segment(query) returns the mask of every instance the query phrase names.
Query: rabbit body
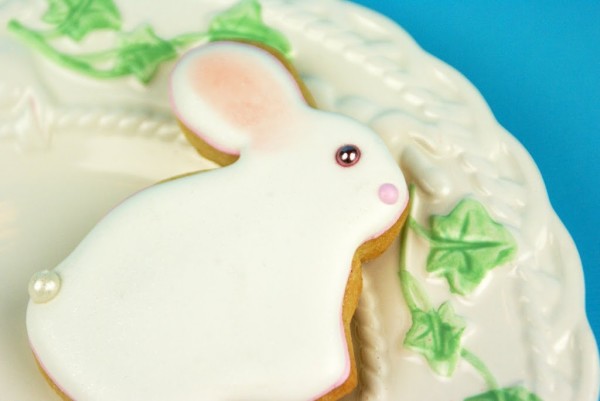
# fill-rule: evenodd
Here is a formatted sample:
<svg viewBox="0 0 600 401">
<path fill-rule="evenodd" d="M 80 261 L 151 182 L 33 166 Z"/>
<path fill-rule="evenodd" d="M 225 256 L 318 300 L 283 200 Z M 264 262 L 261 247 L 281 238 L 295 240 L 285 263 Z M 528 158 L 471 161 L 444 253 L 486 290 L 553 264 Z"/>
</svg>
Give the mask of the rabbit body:
<svg viewBox="0 0 600 401">
<path fill-rule="evenodd" d="M 29 303 L 27 322 L 31 345 L 41 366 L 55 384 L 73 401 L 193 400 L 311 400 L 328 393 L 346 380 L 351 366 L 341 317 L 346 287 L 355 251 L 366 241 L 381 234 L 398 219 L 408 200 L 403 176 L 381 141 L 372 132 L 349 119 L 293 103 L 294 112 L 281 121 L 266 125 L 278 138 L 267 145 L 241 144 L 239 160 L 229 166 L 160 183 L 133 196 L 111 211 L 56 270 L 63 284 L 56 298 L 44 304 Z M 340 167 L 334 157 L 336 150 L 349 142 L 361 148 L 361 161 L 351 168 Z M 400 189 L 399 200 L 384 203 L 378 191 L 385 182 Z"/>
</svg>

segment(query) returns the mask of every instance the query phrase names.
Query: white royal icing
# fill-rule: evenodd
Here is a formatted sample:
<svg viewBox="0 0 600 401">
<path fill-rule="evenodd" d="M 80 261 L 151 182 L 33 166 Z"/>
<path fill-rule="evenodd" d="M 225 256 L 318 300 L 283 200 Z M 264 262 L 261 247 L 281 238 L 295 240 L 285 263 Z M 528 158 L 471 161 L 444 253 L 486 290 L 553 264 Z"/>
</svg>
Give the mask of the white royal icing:
<svg viewBox="0 0 600 401">
<path fill-rule="evenodd" d="M 172 76 L 171 99 L 180 120 L 206 141 L 224 151 L 241 155 L 233 165 L 157 184 L 133 196 L 111 211 L 54 271 L 60 276 L 60 292 L 46 303 L 29 303 L 27 323 L 31 346 L 46 373 L 67 396 L 76 401 L 303 400 L 317 399 L 343 383 L 349 375 L 350 361 L 341 318 L 343 299 L 354 253 L 361 244 L 387 230 L 399 217 L 408 201 L 404 177 L 382 142 L 372 131 L 345 117 L 315 110 L 305 105 L 295 82 L 286 69 L 269 53 L 245 44 L 221 43 L 192 50 L 178 63 Z M 361 149 L 360 161 L 350 168 L 336 164 L 336 149 L 351 143 Z M 396 201 L 389 193 L 391 185 L 397 189 Z"/>
</svg>

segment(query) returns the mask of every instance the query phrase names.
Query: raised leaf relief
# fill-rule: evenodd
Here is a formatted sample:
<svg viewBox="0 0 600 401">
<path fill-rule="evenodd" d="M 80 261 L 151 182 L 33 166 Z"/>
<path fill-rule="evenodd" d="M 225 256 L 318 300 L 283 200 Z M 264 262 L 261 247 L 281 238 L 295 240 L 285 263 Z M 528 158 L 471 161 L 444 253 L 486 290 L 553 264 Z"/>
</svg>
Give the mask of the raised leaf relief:
<svg viewBox="0 0 600 401">
<path fill-rule="evenodd" d="M 463 199 L 447 216 L 431 216 L 430 221 L 430 231 L 420 226 L 415 220 L 411 220 L 410 224 L 416 231 L 430 242 L 430 250 L 427 260 L 427 271 L 446 278 L 452 292 L 462 295 L 466 295 L 474 291 L 488 273 L 491 270 L 510 261 L 515 257 L 517 249 L 515 240 L 506 228 L 492 219 L 480 203 L 471 199 Z"/>
<path fill-rule="evenodd" d="M 427 360 L 429 365 L 437 374 L 447 377 L 452 376 L 461 357 L 461 341 L 466 325 L 464 320 L 456 315 L 451 305 L 447 301 L 436 310 L 425 311 L 417 309 L 411 310 L 412 325 L 406 335 L 404 342 L 406 347 L 423 355 Z"/>
<path fill-rule="evenodd" d="M 115 66 L 115 70 L 119 71 L 123 71 L 123 75 L 133 74 L 142 82 L 148 82 L 154 75 L 162 62 L 175 58 L 177 55 L 177 50 L 170 42 L 162 39 L 155 34 L 153 29 L 149 26 L 143 26 L 128 34 L 122 36 Z"/>
<path fill-rule="evenodd" d="M 49 8 L 43 16 L 42 20 L 47 23 L 56 26 L 56 32 L 69 37 L 76 41 L 80 40 L 91 32 L 102 29 L 119 30 L 121 26 L 121 20 L 119 12 L 112 0 L 48 0 Z"/>
<path fill-rule="evenodd" d="M 210 40 L 239 40 L 262 43 L 263 44 L 277 50 L 286 57 L 290 58 L 291 48 L 288 40 L 284 35 L 264 24 L 261 14 L 261 6 L 257 1 L 251 0 L 244 0 L 237 4 L 227 11 L 214 18 L 209 27 L 209 32 Z"/>
</svg>

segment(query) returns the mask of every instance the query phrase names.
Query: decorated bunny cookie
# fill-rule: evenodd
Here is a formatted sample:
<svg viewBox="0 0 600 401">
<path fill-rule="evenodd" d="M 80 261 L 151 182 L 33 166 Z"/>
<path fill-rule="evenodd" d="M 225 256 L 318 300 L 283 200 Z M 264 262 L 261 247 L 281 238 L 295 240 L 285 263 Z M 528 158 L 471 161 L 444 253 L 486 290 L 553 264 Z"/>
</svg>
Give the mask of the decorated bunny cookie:
<svg viewBox="0 0 600 401">
<path fill-rule="evenodd" d="M 121 401 L 335 400 L 350 391 L 357 382 L 349 328 L 360 290 L 360 262 L 380 254 L 398 232 L 408 199 L 404 178 L 383 143 L 373 132 L 348 118 L 316 110 L 307 105 L 298 84 L 286 67 L 267 51 L 247 44 L 223 42 L 191 50 L 176 66 L 171 79 L 171 100 L 177 117 L 203 152 L 228 166 L 159 183 L 131 197 L 110 212 L 58 267 L 39 276 L 32 288 L 27 323 L 31 346 L 43 371 L 66 400 Z"/>
</svg>

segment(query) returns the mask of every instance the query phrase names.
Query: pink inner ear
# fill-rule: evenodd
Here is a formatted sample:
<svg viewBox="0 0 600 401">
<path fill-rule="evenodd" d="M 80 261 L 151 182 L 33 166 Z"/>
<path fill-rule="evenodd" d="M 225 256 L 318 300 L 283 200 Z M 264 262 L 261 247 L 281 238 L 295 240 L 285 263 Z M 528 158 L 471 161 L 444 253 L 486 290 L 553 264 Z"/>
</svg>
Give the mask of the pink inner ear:
<svg viewBox="0 0 600 401">
<path fill-rule="evenodd" d="M 251 129 L 256 134 L 252 129 L 266 123 L 271 124 L 282 120 L 292 106 L 280 80 L 273 79 L 273 69 L 267 68 L 253 56 L 232 50 L 225 54 L 214 53 L 194 61 L 189 70 L 189 76 L 192 87 L 208 103 L 217 111 L 224 120 L 233 125 L 241 128 Z"/>
</svg>

